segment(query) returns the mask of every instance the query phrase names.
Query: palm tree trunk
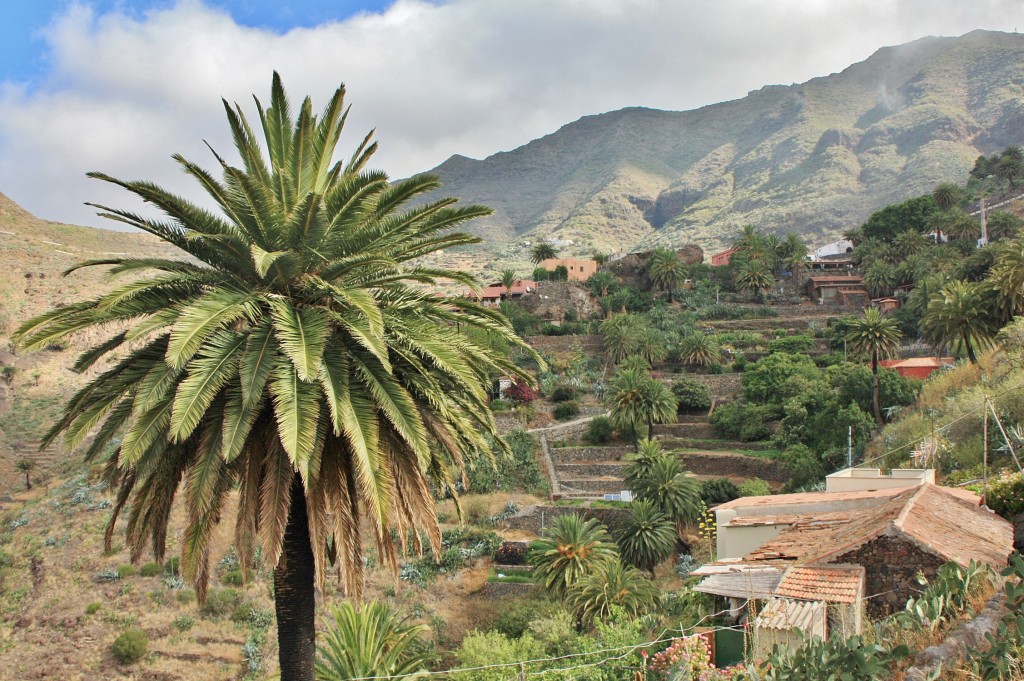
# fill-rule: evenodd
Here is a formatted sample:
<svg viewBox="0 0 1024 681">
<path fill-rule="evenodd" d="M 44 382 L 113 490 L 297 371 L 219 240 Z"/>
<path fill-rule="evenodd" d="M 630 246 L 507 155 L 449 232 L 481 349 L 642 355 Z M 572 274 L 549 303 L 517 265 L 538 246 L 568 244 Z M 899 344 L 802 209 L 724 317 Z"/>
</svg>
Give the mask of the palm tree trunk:
<svg viewBox="0 0 1024 681">
<path fill-rule="evenodd" d="M 281 681 L 313 681 L 315 660 L 315 617 L 314 560 L 309 533 L 305 494 L 300 476 L 295 474 L 292 485 L 290 506 L 283 544 L 282 556 L 274 570 L 275 606 L 277 621 Z"/>
<path fill-rule="evenodd" d="M 973 346 L 968 338 L 964 336 L 964 344 L 968 355 L 969 363 L 977 365 L 978 363 L 977 357 L 975 353 Z"/>
<path fill-rule="evenodd" d="M 878 373 L 878 358 L 877 351 L 872 352 L 873 393 L 873 404 L 876 421 L 879 430 L 885 425 L 882 417 L 880 405 L 880 385 Z"/>
</svg>

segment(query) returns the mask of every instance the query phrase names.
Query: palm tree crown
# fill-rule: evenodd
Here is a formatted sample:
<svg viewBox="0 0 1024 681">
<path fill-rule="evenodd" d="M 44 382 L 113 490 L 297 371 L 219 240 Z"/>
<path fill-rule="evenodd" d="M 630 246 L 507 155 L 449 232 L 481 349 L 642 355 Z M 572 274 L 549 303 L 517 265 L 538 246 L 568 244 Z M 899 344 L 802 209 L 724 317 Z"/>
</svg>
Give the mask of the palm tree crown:
<svg viewBox="0 0 1024 681">
<path fill-rule="evenodd" d="M 867 308 L 862 316 L 851 323 L 846 338 L 852 351 L 867 354 L 870 358 L 873 377 L 873 404 L 876 422 L 880 428 L 883 423 L 880 402 L 880 392 L 878 374 L 878 363 L 881 358 L 889 356 L 898 350 L 901 335 L 897 320 L 883 316 L 878 308 Z"/>
<path fill-rule="evenodd" d="M 157 561 L 163 560 L 170 508 L 182 481 L 188 521 L 180 564 L 203 599 L 209 573 L 209 539 L 233 488 L 239 490 L 235 543 L 247 570 L 256 544 L 274 567 L 283 679 L 312 678 L 314 589 L 335 560 L 349 593 L 358 596 L 362 584 L 363 518 L 384 561 L 398 566 L 392 534 L 423 530 L 437 552 L 441 545 L 431 487 L 448 489 L 466 457 L 488 449 L 485 435 L 497 433 L 486 402 L 490 375 L 499 372 L 526 377 L 510 360 L 458 333 L 455 320 L 522 344 L 502 315 L 465 301 L 435 297 L 420 287 L 442 276 L 477 287 L 464 273 L 414 265 L 409 262 L 435 250 L 478 241 L 451 228 L 490 211 L 480 206 L 454 207 L 455 199 L 435 200 L 407 210 L 403 206 L 439 184 L 423 175 L 391 185 L 384 173 L 363 170 L 376 147 L 367 135 L 346 163 L 332 160 L 347 115 L 341 86 L 317 118 L 307 97 L 294 118 L 279 77 L 274 74 L 269 108 L 256 102 L 266 155 L 239 106 L 224 105 L 242 167 L 234 167 L 218 155 L 222 180 L 179 155 L 175 160 L 207 193 L 220 212 L 210 212 L 145 181 L 124 181 L 96 172 L 90 176 L 121 186 L 163 212 L 162 220 L 99 205 L 102 215 L 144 230 L 183 250 L 190 260 L 115 258 L 87 261 L 74 268 L 104 265 L 137 278 L 106 294 L 54 310 L 22 324 L 15 339 L 30 350 L 82 329 L 115 327 L 109 339 L 82 354 L 74 368 L 81 372 L 105 357 L 113 364 L 72 398 L 44 442 L 64 433 L 67 446 L 77 446 L 98 427 L 85 459 L 106 458 L 107 478 L 118 487 L 118 497 L 107 533 L 108 548 L 119 512 L 128 507 L 127 540 L 134 561 L 151 542 Z"/>
</svg>

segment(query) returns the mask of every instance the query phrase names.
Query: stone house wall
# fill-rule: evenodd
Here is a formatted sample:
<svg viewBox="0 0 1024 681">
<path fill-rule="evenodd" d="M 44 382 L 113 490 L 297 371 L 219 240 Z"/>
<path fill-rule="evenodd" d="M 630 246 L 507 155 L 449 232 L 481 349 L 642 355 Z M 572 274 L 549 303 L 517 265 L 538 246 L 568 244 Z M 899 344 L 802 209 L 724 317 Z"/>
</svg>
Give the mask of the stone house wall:
<svg viewBox="0 0 1024 681">
<path fill-rule="evenodd" d="M 909 598 L 914 597 L 923 590 L 916 577 L 920 571 L 928 580 L 933 578 L 944 561 L 933 554 L 924 551 L 907 540 L 892 536 L 881 536 L 852 551 L 836 557 L 832 562 L 839 564 L 856 564 L 864 566 L 866 573 L 867 610 L 869 615 L 876 619 L 902 609 Z"/>
</svg>

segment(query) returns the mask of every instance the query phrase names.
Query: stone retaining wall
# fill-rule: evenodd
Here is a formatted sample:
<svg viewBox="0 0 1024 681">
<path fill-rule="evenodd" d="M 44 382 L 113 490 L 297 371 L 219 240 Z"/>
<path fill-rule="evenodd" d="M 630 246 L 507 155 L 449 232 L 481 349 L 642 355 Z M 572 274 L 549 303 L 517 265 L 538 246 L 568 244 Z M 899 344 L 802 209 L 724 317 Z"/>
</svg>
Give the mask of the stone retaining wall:
<svg viewBox="0 0 1024 681">
<path fill-rule="evenodd" d="M 866 593 L 879 595 L 868 602 L 868 614 L 874 619 L 879 619 L 904 607 L 908 599 L 918 594 L 921 588 L 917 578 L 918 572 L 923 573 L 927 579 L 932 580 L 943 562 L 934 555 L 923 551 L 907 541 L 887 536 L 881 536 L 856 549 L 835 558 L 832 562 L 838 564 L 856 564 L 864 566 L 867 574 Z"/>
<path fill-rule="evenodd" d="M 585 352 L 592 354 L 600 353 L 602 349 L 601 335 L 582 335 L 550 336 L 528 336 L 523 339 L 539 353 L 565 353 L 572 352 L 577 346 Z"/>
<path fill-rule="evenodd" d="M 611 527 L 618 523 L 623 516 L 628 513 L 628 509 L 596 509 L 584 507 L 536 505 L 525 508 L 517 515 L 506 520 L 504 524 L 509 529 L 525 531 L 540 535 L 543 528 L 551 524 L 554 518 L 564 515 L 578 513 L 587 518 L 595 518 L 606 525 Z"/>
<path fill-rule="evenodd" d="M 554 463 L 566 463 L 580 461 L 617 461 L 622 459 L 634 450 L 631 446 L 616 446 L 612 447 L 589 446 L 585 447 L 565 447 L 551 448 L 550 453 Z"/>
<path fill-rule="evenodd" d="M 968 650 L 987 650 L 991 644 L 986 635 L 996 635 L 1000 627 L 1002 617 L 1006 610 L 1006 593 L 1001 591 L 991 598 L 975 619 L 954 630 L 941 644 L 929 647 L 917 655 L 914 665 L 907 670 L 905 676 L 906 681 L 927 681 L 934 678 L 935 670 L 955 668 L 966 657 Z"/>
<path fill-rule="evenodd" d="M 769 482 L 778 483 L 784 483 L 790 478 L 780 463 L 767 459 L 738 455 L 727 455 L 690 453 L 680 455 L 679 459 L 683 468 L 696 475 L 718 477 L 725 477 L 760 478 Z"/>
<path fill-rule="evenodd" d="M 612 463 L 604 462 L 600 463 L 586 462 L 584 463 L 562 463 L 556 464 L 556 469 L 562 482 L 571 487 L 576 486 L 573 482 L 572 477 L 596 477 L 609 476 L 621 479 L 621 471 L 625 463 Z"/>
</svg>

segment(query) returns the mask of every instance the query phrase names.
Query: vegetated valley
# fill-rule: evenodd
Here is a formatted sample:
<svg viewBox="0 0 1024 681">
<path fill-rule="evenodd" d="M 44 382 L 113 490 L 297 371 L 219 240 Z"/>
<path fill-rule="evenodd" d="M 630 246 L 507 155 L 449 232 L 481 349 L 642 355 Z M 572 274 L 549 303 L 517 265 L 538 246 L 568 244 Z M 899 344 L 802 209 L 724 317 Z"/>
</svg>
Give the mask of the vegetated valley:
<svg viewBox="0 0 1024 681">
<path fill-rule="evenodd" d="M 410 537 L 393 538 L 405 549 L 396 574 L 368 550 L 364 614 L 377 607 L 387 623 L 394 657 L 368 662 L 376 674 L 413 679 L 416 669 L 463 681 L 515 679 L 830 679 L 840 669 L 851 678 L 1022 679 L 1024 561 L 1011 554 L 1023 515 L 1024 329 L 1019 318 L 1024 290 L 1024 159 L 1015 139 L 992 138 L 985 156 L 964 145 L 926 182 L 893 184 L 902 189 L 847 227 L 854 245 L 825 258 L 808 258 L 825 241 L 740 211 L 732 220 L 754 223 L 736 235 L 708 220 L 710 242 L 732 247 L 727 263 L 712 267 L 699 247 L 645 248 L 617 260 L 595 253 L 596 273 L 579 282 L 564 265 L 545 268 L 546 249 L 535 247 L 531 267 L 498 260 L 492 301 L 546 364 L 494 337 L 476 338 L 515 358 L 537 381 L 495 381 L 491 405 L 510 449 L 470 463 L 459 501 L 437 494 L 443 551 L 417 555 Z M 77 261 L 107 255 L 170 256 L 171 249 L 149 237 L 47 223 L 0 196 L 0 249 L 3 253 L 0 367 L 0 677 L 23 679 L 271 679 L 277 672 L 273 580 L 260 551 L 244 566 L 231 540 L 237 508 L 229 504 L 211 548 L 211 587 L 201 606 L 176 557 L 188 531 L 181 508 L 170 515 L 167 561 L 129 560 L 124 520 L 113 526 L 109 552 L 103 542 L 115 496 L 76 452 L 37 446 L 72 392 L 104 367 L 71 373 L 74 357 L 100 340 L 83 333 L 28 355 L 7 342 L 25 318 L 103 290 L 111 284 L 92 270 L 59 276 Z M 806 511 L 799 518 L 744 521 L 777 528 L 788 552 L 723 556 L 736 527 L 709 509 L 794 503 L 790 494 L 823 494 L 824 478 L 851 463 L 869 469 L 934 468 L 939 485 L 870 496 L 878 506 Z M 911 536 L 879 566 L 870 550 L 858 555 L 869 586 L 882 579 L 885 589 L 858 592 L 851 611 L 839 609 L 832 583 L 796 595 L 755 589 L 727 596 L 713 585 L 724 559 L 826 574 L 837 565 L 811 561 L 822 526 L 834 526 L 869 549 Z M 331 578 L 319 599 L 321 659 L 358 649 L 342 625 L 343 588 Z M 956 553 L 903 521 L 920 513 L 936 524 L 971 516 L 979 528 Z M 925 53 L 952 70 L 961 45 L 1003 45 L 1018 37 L 972 34 L 955 43 L 926 41 L 888 56 Z M 812 610 L 833 635 L 804 641 L 794 632 L 809 621 L 765 614 L 781 602 Z M 925 378 L 880 364 L 886 358 L 943 365 Z M 923 651 L 952 637 L 969 643 L 950 654 Z M 898 556 L 921 554 L 912 572 L 897 574 Z M 337 669 L 326 664 L 321 678 L 352 678 Z M 982 494 L 995 515 L 980 509 L 971 491 Z"/>
</svg>

